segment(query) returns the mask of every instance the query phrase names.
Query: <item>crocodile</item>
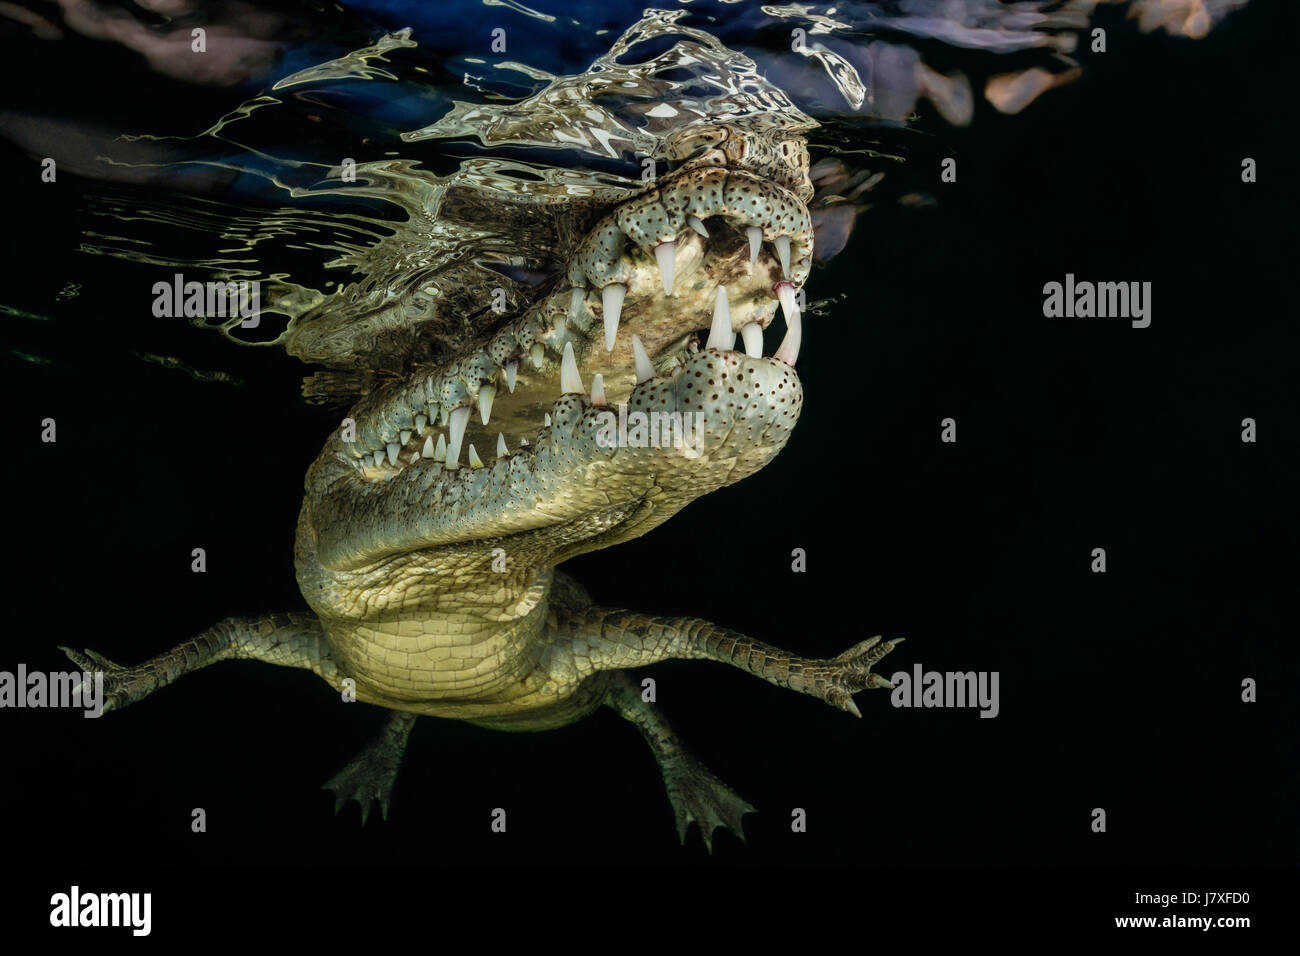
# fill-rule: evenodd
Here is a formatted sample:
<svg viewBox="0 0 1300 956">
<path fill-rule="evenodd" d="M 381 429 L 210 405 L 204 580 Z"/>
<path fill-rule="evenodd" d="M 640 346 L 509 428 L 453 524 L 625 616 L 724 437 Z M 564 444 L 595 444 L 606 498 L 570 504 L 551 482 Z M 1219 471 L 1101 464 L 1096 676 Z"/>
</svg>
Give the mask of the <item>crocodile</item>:
<svg viewBox="0 0 1300 956">
<path fill-rule="evenodd" d="M 651 166 L 667 169 L 637 187 L 561 195 L 517 204 L 493 197 L 495 234 L 524 233 L 536 262 L 500 262 L 499 287 L 486 283 L 469 259 L 446 264 L 433 306 L 421 291 L 370 287 L 370 313 L 335 314 L 328 299 L 284 337 L 290 354 L 360 375 L 358 397 L 307 471 L 294 544 L 297 583 L 310 612 L 229 618 L 144 663 L 125 667 L 94 651 L 61 648 L 81 670 L 103 674 L 105 712 L 138 702 L 181 676 L 222 660 L 248 659 L 311 671 L 344 697 L 390 711 L 378 737 L 327 783 L 337 810 L 355 800 L 364 826 L 375 805 L 385 820 L 412 726 L 423 715 L 504 731 L 539 731 L 563 727 L 607 706 L 636 727 L 656 757 L 682 844 L 694 824 L 709 852 L 719 828 L 742 840 L 750 805 L 693 756 L 628 670 L 670 659 L 718 661 L 861 718 L 854 694 L 894 685 L 873 669 L 903 638 L 868 637 L 829 659 L 804 657 L 708 620 L 602 607 L 560 565 L 575 556 L 631 541 L 660 525 L 696 499 L 755 474 L 782 452 L 802 412 L 803 385 L 796 371 L 804 330 L 805 293 L 821 228 L 838 248 L 853 215 L 816 217 L 809 207 L 819 186 L 870 188 L 835 165 L 811 165 L 806 134 L 815 125 L 787 103 L 783 123 L 761 110 L 720 119 L 687 116 L 655 142 Z M 485 167 L 474 168 L 440 198 L 439 229 L 454 221 L 469 230 L 484 211 L 473 181 Z M 537 97 L 513 109 L 521 123 L 555 105 Z M 554 102 L 574 98 L 557 82 Z M 308 387 L 334 388 L 328 375 Z M 416 321 L 433 307 L 437 322 Z"/>
<path fill-rule="evenodd" d="M 627 670 L 672 658 L 722 662 L 860 717 L 854 693 L 893 685 L 871 668 L 899 642 L 872 636 L 831 659 L 806 658 L 705 620 L 600 607 L 558 566 L 571 557 L 638 538 L 698 498 L 757 472 L 783 449 L 800 415 L 804 395 L 795 369 L 802 337 L 801 293 L 812 266 L 814 233 L 807 203 L 814 193 L 803 135 L 713 123 L 689 127 L 670 138 L 664 159 L 671 170 L 597 218 L 562 256 L 569 268 L 519 317 L 437 365 L 374 387 L 353 406 L 308 471 L 294 545 L 297 582 L 311 612 L 227 620 L 138 666 L 124 667 L 93 651 L 62 648 L 83 670 L 104 673 L 104 711 L 120 710 L 194 670 L 222 660 L 249 659 L 311 670 L 339 692 L 393 712 L 377 739 L 325 786 L 362 806 L 363 823 L 375 802 L 386 819 L 397 770 L 414 722 L 423 714 L 509 731 L 551 730 L 608 706 L 640 730 L 658 762 L 682 841 L 694 822 L 709 849 L 719 826 L 743 838 L 742 817 L 755 809 L 693 757 Z M 498 429 L 494 455 L 465 440 L 471 418 Z M 779 310 L 786 329 L 775 351 L 764 348 Z"/>
</svg>

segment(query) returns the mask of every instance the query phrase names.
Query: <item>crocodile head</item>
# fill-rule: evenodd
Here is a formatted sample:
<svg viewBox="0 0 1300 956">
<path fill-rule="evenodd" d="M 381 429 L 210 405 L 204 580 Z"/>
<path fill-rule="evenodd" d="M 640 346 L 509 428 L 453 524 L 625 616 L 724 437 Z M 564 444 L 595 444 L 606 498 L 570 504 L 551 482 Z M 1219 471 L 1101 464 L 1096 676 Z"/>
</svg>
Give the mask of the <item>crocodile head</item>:
<svg viewBox="0 0 1300 956">
<path fill-rule="evenodd" d="M 357 403 L 310 470 L 300 547 L 306 593 L 321 614 L 337 613 L 341 588 L 355 594 L 358 575 L 390 588 L 409 565 L 476 563 L 488 566 L 498 547 L 527 578 L 573 555 L 639 536 L 696 498 L 756 472 L 782 450 L 800 413 L 803 391 L 795 369 L 801 338 L 800 291 L 810 272 L 813 237 L 806 202 L 813 193 L 803 138 L 716 124 L 691 129 L 669 140 L 668 171 L 638 194 L 596 216 L 561 254 L 568 266 L 544 281 L 534 301 L 516 317 L 439 363 L 391 379 Z"/>
</svg>

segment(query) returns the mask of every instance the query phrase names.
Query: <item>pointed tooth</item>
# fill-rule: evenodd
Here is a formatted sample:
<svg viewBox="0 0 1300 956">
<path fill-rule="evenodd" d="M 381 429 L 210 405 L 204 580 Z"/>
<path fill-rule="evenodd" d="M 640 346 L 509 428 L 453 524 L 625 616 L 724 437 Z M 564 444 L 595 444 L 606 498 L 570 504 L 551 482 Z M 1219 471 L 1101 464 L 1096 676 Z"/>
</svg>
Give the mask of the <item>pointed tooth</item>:
<svg viewBox="0 0 1300 956">
<path fill-rule="evenodd" d="M 734 348 L 735 334 L 732 330 L 728 298 L 725 286 L 719 286 L 715 298 L 714 315 L 706 347 L 725 351 Z"/>
<path fill-rule="evenodd" d="M 432 433 L 425 438 L 421 453 L 421 457 L 428 459 L 435 459 L 435 453 Z M 440 435 L 440 442 L 443 436 Z"/>
<path fill-rule="evenodd" d="M 519 440 L 521 448 L 528 447 L 530 443 L 529 443 L 527 439 L 522 436 Z"/>
<path fill-rule="evenodd" d="M 395 464 L 400 447 L 397 443 L 391 443 L 391 442 L 386 445 L 387 456 L 390 464 Z"/>
<path fill-rule="evenodd" d="M 449 418 L 449 408 L 443 405 L 440 409 L 440 425 L 444 427 L 448 424 Z"/>
<path fill-rule="evenodd" d="M 580 307 L 584 300 L 586 291 L 584 288 L 575 287 L 571 291 L 571 297 L 568 312 L 568 317 L 577 319 Z"/>
<path fill-rule="evenodd" d="M 503 457 L 509 454 L 505 438 L 503 433 L 499 433 L 496 450 L 497 457 Z"/>
<path fill-rule="evenodd" d="M 373 462 L 376 467 L 382 466 L 385 455 L 385 451 L 377 451 L 373 453 Z"/>
<path fill-rule="evenodd" d="M 688 216 L 687 221 L 688 225 L 703 238 L 709 238 L 709 234 L 702 221 L 697 216 Z"/>
<path fill-rule="evenodd" d="M 417 449 L 416 451 L 412 451 L 407 461 L 412 464 L 416 463 L 420 459 L 421 455 Z"/>
<path fill-rule="evenodd" d="M 566 342 L 562 359 L 561 372 L 561 394 L 568 394 L 575 393 L 580 394 L 585 393 L 579 374 L 571 342 Z"/>
<path fill-rule="evenodd" d="M 428 419 L 426 415 L 422 413 L 415 416 L 415 422 L 416 434 L 419 436 L 423 436 L 425 432 Z"/>
<path fill-rule="evenodd" d="M 449 468 L 458 467 L 459 456 L 469 419 L 471 410 L 469 406 L 460 406 L 450 413 L 450 437 L 448 445 L 447 464 Z"/>
<path fill-rule="evenodd" d="M 552 423 L 551 417 L 548 413 L 544 413 L 544 423 L 545 427 L 551 427 Z"/>
<path fill-rule="evenodd" d="M 788 329 L 793 321 L 797 321 L 799 313 L 795 297 L 795 288 L 792 282 L 783 281 L 777 284 L 777 294 Z"/>
<path fill-rule="evenodd" d="M 603 384 L 603 375 L 598 373 L 593 376 L 593 383 L 591 391 L 591 405 L 606 405 L 605 394 Z"/>
<path fill-rule="evenodd" d="M 493 403 L 496 391 L 494 386 L 490 385 L 485 385 L 480 387 L 478 396 L 479 400 L 479 406 L 482 424 L 486 426 L 489 422 Z"/>
<path fill-rule="evenodd" d="M 763 332 L 761 326 L 755 322 L 750 322 L 743 327 L 740 334 L 744 344 L 744 349 L 747 356 L 754 358 L 762 358 L 763 342 Z"/>
<path fill-rule="evenodd" d="M 399 434 L 400 438 L 400 444 L 403 446 L 409 442 L 411 435 L 411 430 L 401 430 Z"/>
<path fill-rule="evenodd" d="M 541 369 L 544 357 L 544 349 L 541 343 L 533 343 L 530 348 L 530 356 L 535 369 Z"/>
<path fill-rule="evenodd" d="M 750 251 L 750 266 L 751 272 L 756 264 L 761 244 L 762 236 L 762 229 L 756 226 L 749 226 L 746 231 L 749 243 Z"/>
<path fill-rule="evenodd" d="M 773 242 L 778 254 L 781 264 L 783 277 L 788 280 L 790 273 L 791 245 L 789 236 L 782 235 L 775 238 Z"/>
<path fill-rule="evenodd" d="M 612 351 L 617 333 L 622 308 L 627 289 L 625 285 L 615 283 L 602 288 L 602 300 L 605 340 L 607 351 Z"/>
<path fill-rule="evenodd" d="M 446 462 L 447 458 L 447 444 L 445 435 L 439 434 L 437 443 L 433 455 L 433 459 L 438 462 Z"/>
<path fill-rule="evenodd" d="M 640 384 L 654 377 L 654 370 L 647 353 L 639 337 L 634 332 L 632 339 L 637 381 Z"/>
<path fill-rule="evenodd" d="M 517 360 L 510 360 L 505 365 L 505 374 L 508 392 L 513 393 L 516 383 L 518 368 L 519 364 Z"/>
<path fill-rule="evenodd" d="M 789 322 L 787 331 L 780 346 L 773 357 L 791 366 L 795 365 L 800 348 L 802 335 L 801 318 L 797 310 L 793 313 L 793 317 Z"/>
<path fill-rule="evenodd" d="M 660 242 L 653 248 L 660 272 L 665 295 L 671 296 L 675 273 L 676 241 Z"/>
<path fill-rule="evenodd" d="M 483 463 L 476 450 L 473 444 L 468 445 L 468 460 L 469 464 L 472 469 L 480 468 L 484 467 Z"/>
</svg>

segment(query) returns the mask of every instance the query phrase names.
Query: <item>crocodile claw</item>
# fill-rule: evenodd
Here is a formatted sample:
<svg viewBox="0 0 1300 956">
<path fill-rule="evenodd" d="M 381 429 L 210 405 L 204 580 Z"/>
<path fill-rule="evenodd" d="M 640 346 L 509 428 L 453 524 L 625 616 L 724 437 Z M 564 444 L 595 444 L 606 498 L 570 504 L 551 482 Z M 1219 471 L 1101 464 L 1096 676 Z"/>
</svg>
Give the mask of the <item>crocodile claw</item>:
<svg viewBox="0 0 1300 956">
<path fill-rule="evenodd" d="M 102 713 L 120 709 L 148 695 L 157 686 L 152 673 L 144 668 L 125 667 L 89 649 L 79 651 L 60 645 L 59 649 L 85 674 L 103 673 L 103 690 Z M 83 687 L 84 679 L 73 688 L 74 693 Z"/>
<path fill-rule="evenodd" d="M 385 760 L 383 755 L 367 748 L 320 788 L 335 793 L 335 814 L 339 814 L 349 801 L 355 801 L 360 809 L 362 827 L 366 825 L 373 805 L 378 803 L 381 817 L 386 822 L 401 755 L 395 760 Z"/>
<path fill-rule="evenodd" d="M 861 713 L 852 698 L 853 694 L 866 689 L 893 688 L 893 683 L 881 675 L 871 671 L 871 667 L 878 662 L 905 639 L 897 638 L 881 643 L 881 636 L 877 635 L 860 642 L 824 664 L 825 670 L 816 682 L 815 693 L 832 706 L 861 718 Z"/>
<path fill-rule="evenodd" d="M 382 820 L 386 821 L 393 790 L 412 725 L 415 719 L 414 715 L 395 713 L 381 732 L 350 762 L 321 788 L 335 793 L 335 814 L 339 813 L 348 801 L 355 801 L 360 809 L 362 826 L 366 826 L 373 803 L 378 803 Z"/>
<path fill-rule="evenodd" d="M 683 756 L 666 765 L 663 772 L 667 792 L 674 811 L 679 841 L 684 845 L 691 822 L 697 825 L 707 851 L 711 854 L 713 832 L 720 827 L 730 831 L 744 843 L 743 816 L 757 811 L 754 807 L 738 795 L 700 763 L 689 756 Z"/>
</svg>

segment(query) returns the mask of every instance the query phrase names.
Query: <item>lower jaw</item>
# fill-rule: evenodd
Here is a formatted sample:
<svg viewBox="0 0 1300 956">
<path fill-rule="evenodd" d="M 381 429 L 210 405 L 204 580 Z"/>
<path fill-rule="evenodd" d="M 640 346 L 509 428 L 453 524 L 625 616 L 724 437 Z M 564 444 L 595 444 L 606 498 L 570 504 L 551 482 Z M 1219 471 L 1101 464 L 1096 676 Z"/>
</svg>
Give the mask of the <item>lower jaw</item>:
<svg viewBox="0 0 1300 956">
<path fill-rule="evenodd" d="M 802 408 L 802 388 L 792 366 L 773 358 L 752 358 L 738 351 L 703 348 L 672 377 L 654 377 L 635 386 L 622 401 L 572 390 L 560 397 L 526 444 L 481 467 L 450 467 L 444 462 L 421 458 L 395 470 L 385 481 L 366 481 L 336 451 L 322 456 L 309 479 L 321 490 L 313 512 L 319 557 L 325 568 L 357 568 L 394 554 L 551 531 L 553 539 L 528 546 L 539 554 L 588 549 L 581 542 L 599 539 L 599 547 L 643 533 L 696 498 L 741 479 L 765 466 L 784 446 Z M 576 361 L 568 371 L 576 377 Z"/>
</svg>

